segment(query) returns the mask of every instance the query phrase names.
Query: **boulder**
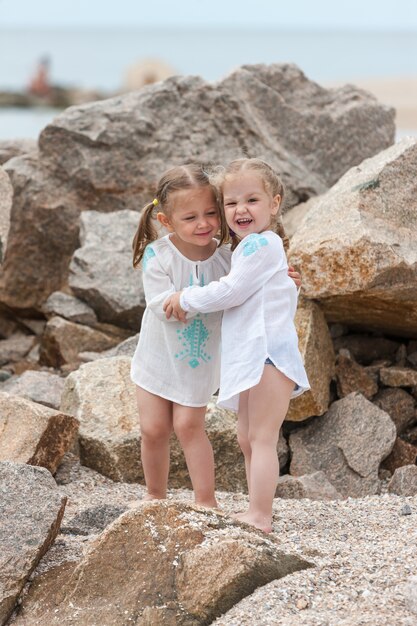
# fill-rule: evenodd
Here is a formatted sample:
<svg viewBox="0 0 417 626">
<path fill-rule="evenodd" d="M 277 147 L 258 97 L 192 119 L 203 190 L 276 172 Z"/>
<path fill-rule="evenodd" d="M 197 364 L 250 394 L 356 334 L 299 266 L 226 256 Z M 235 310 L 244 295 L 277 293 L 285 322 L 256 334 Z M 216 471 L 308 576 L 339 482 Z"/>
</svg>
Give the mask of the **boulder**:
<svg viewBox="0 0 417 626">
<path fill-rule="evenodd" d="M 312 423 L 290 435 L 289 444 L 292 455 L 290 473 L 295 476 L 300 476 L 318 471 L 323 471 L 336 490 L 344 497 L 360 497 L 377 493 L 379 485 L 378 469 L 381 462 L 392 450 L 396 436 L 396 430 L 390 416 L 358 393 L 352 393 L 344 398 L 333 403 L 326 414 L 315 419 Z"/>
<path fill-rule="evenodd" d="M 30 139 L 14 139 L 12 140 L 0 140 L 0 165 L 2 165 L 12 158 L 31 152 L 35 152 L 37 149 L 37 144 L 36 140 Z"/>
<path fill-rule="evenodd" d="M 126 356 L 133 357 L 138 342 L 139 336 L 139 332 L 137 334 L 127 338 L 123 341 L 112 348 L 101 353 L 95 352 L 86 351 L 79 354 L 80 359 L 84 362 L 87 362 L 99 359 L 100 358 L 107 358 L 115 356 Z"/>
<path fill-rule="evenodd" d="M 59 494 L 54 480 L 46 469 L 8 462 L 0 462 L 0 624 L 5 624 L 28 578 L 35 567 L 54 541 L 59 531 L 61 521 L 65 508 L 66 498 Z"/>
<path fill-rule="evenodd" d="M 136 482 L 144 478 L 140 463 L 140 433 L 135 394 L 135 386 L 130 380 L 130 359 L 126 357 L 114 357 L 85 364 L 67 377 L 61 401 L 61 411 L 75 416 L 80 423 L 79 432 L 80 457 L 83 464 L 116 481 Z"/>
<path fill-rule="evenodd" d="M 58 316 L 72 322 L 87 325 L 94 325 L 97 321 L 97 317 L 94 311 L 89 305 L 75 297 L 63 292 L 58 291 L 52 293 L 48 298 L 43 307 L 43 311 L 48 318 Z"/>
<path fill-rule="evenodd" d="M 413 387 L 417 385 L 417 371 L 409 368 L 394 366 L 392 367 L 385 367 L 380 370 L 380 379 L 383 384 L 389 387 Z"/>
<path fill-rule="evenodd" d="M 226 162 L 243 154 L 262 155 L 282 173 L 287 189 L 288 207 L 324 191 L 352 166 L 388 147 L 394 140 L 394 110 L 379 104 L 373 96 L 352 86 L 327 90 L 311 81 L 294 65 L 257 65 L 240 68 L 218 83 L 211 85 L 200 78 L 177 76 L 128 94 L 68 109 L 54 119 L 42 132 L 39 139 L 39 154 L 24 155 L 8 162 L 6 167 L 11 177 L 15 195 L 9 239 L 0 291 L 0 301 L 15 309 L 39 309 L 49 295 L 66 284 L 70 257 L 78 245 L 79 213 L 84 209 L 106 212 L 128 209 L 137 210 L 153 197 L 155 182 L 167 167 L 191 160 L 207 162 Z"/>
<path fill-rule="evenodd" d="M 24 358 L 34 346 L 36 339 L 36 337 L 32 335 L 26 335 L 19 333 L 15 333 L 8 338 L 0 341 L 0 366 L 10 362 L 15 362 Z"/>
<path fill-rule="evenodd" d="M 349 170 L 328 192 L 316 200 L 292 239 L 289 254 L 292 263 L 302 270 L 304 295 L 319 301 L 328 320 L 385 331 L 402 336 L 415 336 L 417 332 L 417 182 L 415 175 L 417 164 L 417 138 L 406 138 L 374 157 Z"/>
<path fill-rule="evenodd" d="M 79 353 L 86 350 L 105 350 L 117 344 L 119 339 L 113 335 L 109 335 L 91 327 L 78 324 L 68 321 L 60 317 L 56 316 L 48 321 L 41 341 L 39 358 L 41 364 L 53 367 L 58 368 L 65 364 L 77 364 L 80 362 Z"/>
<path fill-rule="evenodd" d="M 352 392 L 357 391 L 363 394 L 366 398 L 370 399 L 378 392 L 378 385 L 374 378 L 368 373 L 364 367 L 360 365 L 353 359 L 348 351 L 343 350 L 338 353 L 336 364 L 336 372 L 338 397 L 342 398 L 348 395 Z"/>
<path fill-rule="evenodd" d="M 53 373 L 42 371 L 32 371 L 28 370 L 19 376 L 15 376 L 9 379 L 0 386 L 1 391 L 16 395 L 25 398 L 54 409 L 59 409 L 61 400 L 61 396 L 65 382 L 63 378 Z"/>
<path fill-rule="evenodd" d="M 413 496 L 417 495 L 417 465 L 413 464 L 414 465 L 407 465 L 396 469 L 393 476 L 388 485 L 388 491 L 391 493 L 402 496 Z"/>
<path fill-rule="evenodd" d="M 96 211 L 85 211 L 81 217 L 80 240 L 82 246 L 75 251 L 70 266 L 69 284 L 74 294 L 87 303 L 96 313 L 100 321 L 138 330 L 142 314 L 146 305 L 141 277 L 141 270 L 132 271 L 132 253 L 130 245 L 138 225 L 138 213 L 133 211 L 124 211 L 102 214 Z"/>
<path fill-rule="evenodd" d="M 58 585 L 51 577 L 43 584 L 39 581 L 36 592 L 24 603 L 15 626 L 54 626 L 103 624 L 110 626 L 132 623 L 179 626 L 196 626 L 210 623 L 260 586 L 294 572 L 311 567 L 309 563 L 298 556 L 281 551 L 275 542 L 266 536 L 217 512 L 180 503 L 163 501 L 143 504 L 136 509 L 123 514 L 89 545 L 85 555 L 75 567 L 62 571 Z"/>
<path fill-rule="evenodd" d="M 396 353 L 399 347 L 399 342 L 383 337 L 378 337 L 363 333 L 357 334 L 347 334 L 335 338 L 334 343 L 334 347 L 337 352 L 343 349 L 347 349 L 359 364 L 368 365 L 385 360 L 390 361 L 394 361 Z"/>
<path fill-rule="evenodd" d="M 0 278 L 0 301 L 15 310 L 19 309 L 20 313 L 30 313 L 34 310 L 40 310 L 47 297 L 54 291 L 59 290 L 66 281 L 70 259 L 78 244 L 80 207 L 86 203 L 71 190 L 72 185 L 68 177 L 52 176 L 50 170 L 39 154 L 29 154 L 9 160 L 5 167 L 11 179 L 14 194 L 7 248 L 4 258 L 2 274 Z"/>
<path fill-rule="evenodd" d="M 295 321 L 299 342 L 299 348 L 304 361 L 311 389 L 295 399 L 291 400 L 286 420 L 291 421 L 301 421 L 315 415 L 321 415 L 328 409 L 330 397 L 330 384 L 334 371 L 334 363 L 335 359 L 332 342 L 326 321 L 320 307 L 314 303 L 306 300 L 301 300 L 297 310 Z"/>
<path fill-rule="evenodd" d="M 2 262 L 4 253 L 6 248 L 10 222 L 10 215 L 13 198 L 13 187 L 7 174 L 0 166 L 0 263 Z"/>
<path fill-rule="evenodd" d="M 9 394 L 5 392 L 0 392 L 0 461 L 10 461 L 45 467 L 52 473 L 55 472 L 64 454 L 72 446 L 78 430 L 78 421 L 70 415 L 59 412 L 21 397 Z"/>
<path fill-rule="evenodd" d="M 278 479 L 277 488 L 275 493 L 275 497 L 287 499 L 296 499 L 307 498 L 311 500 L 330 500 L 341 499 L 342 497 L 329 481 L 324 472 L 318 471 L 311 474 L 307 474 L 302 476 L 298 476 L 284 475 Z"/>
<path fill-rule="evenodd" d="M 393 475 L 397 468 L 417 463 L 417 447 L 399 437 L 397 437 L 392 450 L 386 459 L 382 462 L 382 468 L 389 470 Z"/>
<path fill-rule="evenodd" d="M 387 388 L 379 391 L 377 395 L 373 398 L 373 402 L 384 411 L 389 414 L 396 427 L 398 436 L 416 421 L 415 410 L 415 402 L 412 396 L 403 389 L 399 388 Z"/>
</svg>

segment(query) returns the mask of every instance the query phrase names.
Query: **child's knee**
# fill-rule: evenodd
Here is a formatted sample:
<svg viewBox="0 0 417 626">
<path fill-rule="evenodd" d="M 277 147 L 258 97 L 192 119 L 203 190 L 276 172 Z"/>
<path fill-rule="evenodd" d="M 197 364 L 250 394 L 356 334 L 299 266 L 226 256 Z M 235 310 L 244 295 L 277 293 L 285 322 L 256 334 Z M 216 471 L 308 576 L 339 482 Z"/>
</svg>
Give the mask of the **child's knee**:
<svg viewBox="0 0 417 626">
<path fill-rule="evenodd" d="M 145 425 L 141 425 L 141 436 L 142 440 L 149 442 L 162 442 L 169 439 L 171 435 L 172 431 L 172 425 L 168 423 L 166 424 L 159 422 L 152 423 L 152 422 Z"/>
<path fill-rule="evenodd" d="M 174 423 L 174 431 L 180 441 L 187 441 L 195 438 L 202 435 L 205 431 L 204 430 L 204 426 L 194 420 L 190 419 L 177 419 Z"/>
</svg>

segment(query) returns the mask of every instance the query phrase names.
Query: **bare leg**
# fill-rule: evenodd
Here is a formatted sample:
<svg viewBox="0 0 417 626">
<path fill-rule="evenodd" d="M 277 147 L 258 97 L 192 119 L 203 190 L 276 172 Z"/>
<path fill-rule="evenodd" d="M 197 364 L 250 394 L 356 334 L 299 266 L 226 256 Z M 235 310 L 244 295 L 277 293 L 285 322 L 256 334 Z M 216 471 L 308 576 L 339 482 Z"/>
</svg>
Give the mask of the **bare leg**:
<svg viewBox="0 0 417 626">
<path fill-rule="evenodd" d="M 239 445 L 244 456 L 246 479 L 247 481 L 248 493 L 250 493 L 250 476 L 251 450 L 249 439 L 249 430 L 248 407 L 249 390 L 240 393 L 239 402 L 239 406 L 237 418 L 237 437 Z M 246 513 L 239 512 L 231 515 L 237 519 L 240 519 L 240 516 Z"/>
<path fill-rule="evenodd" d="M 174 430 L 178 438 L 183 449 L 194 492 L 196 504 L 208 507 L 217 507 L 214 488 L 214 458 L 213 451 L 205 430 L 205 421 L 206 407 L 187 407 L 174 403 L 173 408 L 173 418 Z"/>
<path fill-rule="evenodd" d="M 244 456 L 246 477 L 247 478 L 248 492 L 250 494 L 250 472 L 251 452 L 252 454 L 249 438 L 249 422 L 248 409 L 249 391 L 240 392 L 237 428 L 237 434 L 238 442 Z"/>
<path fill-rule="evenodd" d="M 279 464 L 277 452 L 277 445 L 280 428 L 287 412 L 294 383 L 272 365 L 265 365 L 260 383 L 249 390 L 248 406 L 249 438 L 251 448 L 250 471 L 250 487 L 249 508 L 247 512 L 239 516 L 240 520 L 248 523 L 266 532 L 272 532 L 272 506 L 279 474 Z"/>
<path fill-rule="evenodd" d="M 141 457 L 147 491 L 144 500 L 162 499 L 166 498 L 169 468 L 169 442 L 173 427 L 172 422 L 172 402 L 151 393 L 137 386 L 136 393 L 141 433 Z"/>
</svg>

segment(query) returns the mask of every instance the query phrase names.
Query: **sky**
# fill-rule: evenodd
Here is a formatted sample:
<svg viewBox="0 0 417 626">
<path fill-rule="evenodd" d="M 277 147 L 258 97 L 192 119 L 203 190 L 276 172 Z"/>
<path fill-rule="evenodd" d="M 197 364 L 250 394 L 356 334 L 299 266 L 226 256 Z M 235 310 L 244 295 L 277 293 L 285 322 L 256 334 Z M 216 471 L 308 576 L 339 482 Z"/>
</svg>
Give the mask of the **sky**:
<svg viewBox="0 0 417 626">
<path fill-rule="evenodd" d="M 180 27 L 216 27 L 261 28 L 365 30 L 406 31 L 417 31 L 417 0 L 349 0 L 343 2 L 336 0 L 213 0 L 207 2 L 196 0 L 153 0 L 149 2 L 134 0 L 0 0 L 0 27 L 92 27 Z"/>
</svg>

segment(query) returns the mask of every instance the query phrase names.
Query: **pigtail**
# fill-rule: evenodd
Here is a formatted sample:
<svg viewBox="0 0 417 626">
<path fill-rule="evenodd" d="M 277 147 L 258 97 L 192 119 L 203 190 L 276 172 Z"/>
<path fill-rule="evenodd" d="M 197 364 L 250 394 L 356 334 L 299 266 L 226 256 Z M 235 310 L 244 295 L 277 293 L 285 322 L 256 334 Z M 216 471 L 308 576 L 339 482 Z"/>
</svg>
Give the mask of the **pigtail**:
<svg viewBox="0 0 417 626">
<path fill-rule="evenodd" d="M 229 238 L 231 242 L 231 251 L 233 252 L 236 248 L 240 242 L 242 240 L 231 230 L 229 230 Z"/>
<path fill-rule="evenodd" d="M 137 230 L 134 237 L 132 245 L 133 251 L 133 267 L 136 268 L 140 263 L 143 257 L 147 245 L 158 239 L 158 234 L 152 222 L 154 218 L 153 214 L 155 207 L 155 202 L 151 202 L 145 206 L 142 212 Z"/>
</svg>

